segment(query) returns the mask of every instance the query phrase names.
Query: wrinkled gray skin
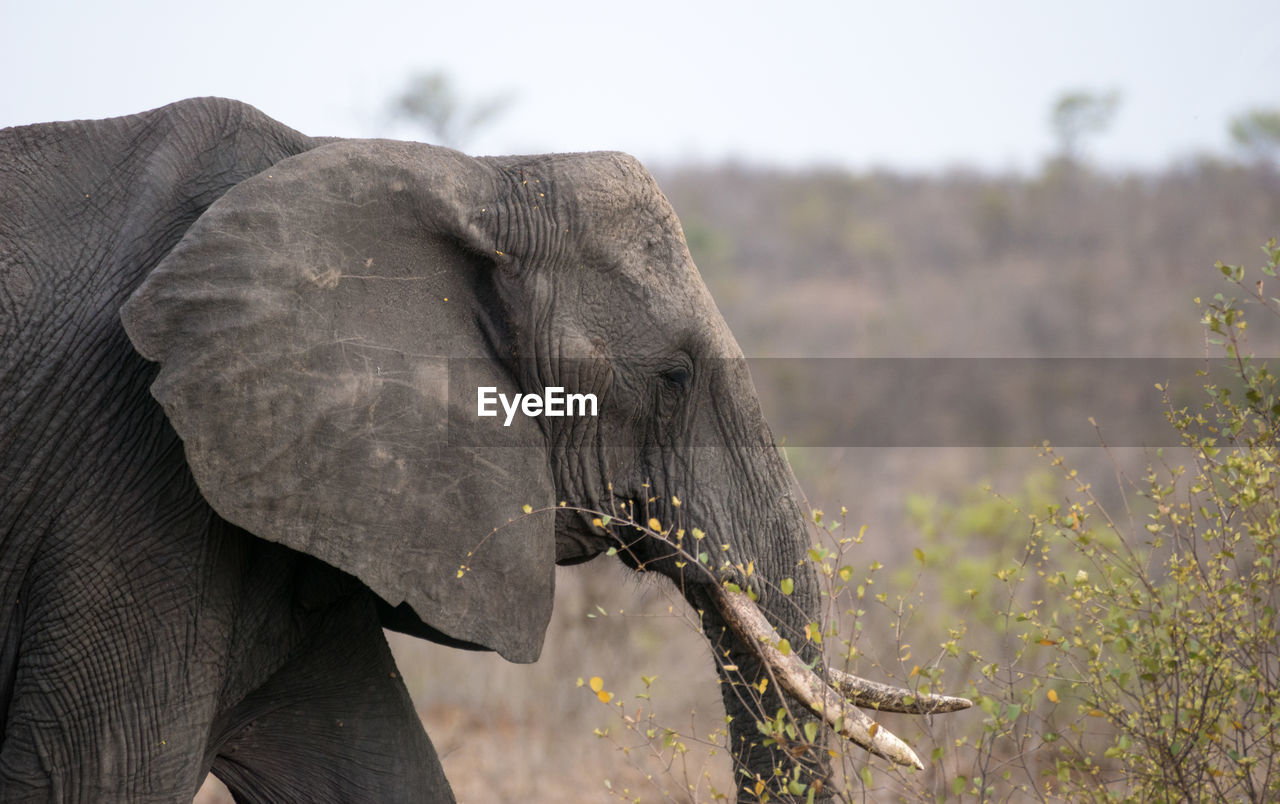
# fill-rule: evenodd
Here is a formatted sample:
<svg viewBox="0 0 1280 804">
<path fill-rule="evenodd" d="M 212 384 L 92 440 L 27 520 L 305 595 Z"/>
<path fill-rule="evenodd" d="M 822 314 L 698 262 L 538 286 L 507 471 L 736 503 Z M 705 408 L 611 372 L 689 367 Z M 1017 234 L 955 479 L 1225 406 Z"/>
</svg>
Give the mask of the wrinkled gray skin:
<svg viewBox="0 0 1280 804">
<path fill-rule="evenodd" d="M 633 568 L 667 575 L 699 611 L 721 676 L 740 768 L 767 778 L 794 763 L 759 745 L 755 720 L 785 704 L 771 686 L 761 702 L 745 692 L 762 670 L 708 607 L 708 584 L 729 574 L 679 562 L 668 544 L 632 531 L 607 533 L 557 502 L 610 512 L 633 503 L 636 517 L 704 529 L 735 563 L 752 562 L 763 609 L 794 646 L 817 611 L 817 583 L 799 567 L 808 540 L 787 464 L 772 446 L 738 348 L 691 262 L 676 216 L 645 170 L 620 153 L 480 159 L 415 143 L 310 139 L 236 102 L 200 98 L 130 117 L 10 128 L 0 133 L 0 801 L 175 801 L 189 798 L 211 768 L 242 802 L 453 800 L 388 651 L 382 626 L 524 662 L 537 659 L 551 607 L 555 564 L 581 562 L 625 541 L 619 555 Z M 510 393 L 557 385 L 601 398 L 599 418 L 518 419 L 502 433 L 518 445 L 494 447 L 471 431 L 478 383 Z M 782 577 L 797 579 L 791 597 L 769 594 Z"/>
</svg>

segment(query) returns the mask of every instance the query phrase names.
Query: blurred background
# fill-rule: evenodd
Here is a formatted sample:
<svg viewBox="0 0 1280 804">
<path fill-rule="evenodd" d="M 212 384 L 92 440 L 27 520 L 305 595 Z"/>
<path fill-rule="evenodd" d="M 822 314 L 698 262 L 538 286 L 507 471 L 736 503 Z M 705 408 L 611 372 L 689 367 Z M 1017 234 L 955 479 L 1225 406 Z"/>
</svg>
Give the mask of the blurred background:
<svg viewBox="0 0 1280 804">
<path fill-rule="evenodd" d="M 608 149 L 631 151 L 650 167 L 681 217 L 693 256 L 748 357 L 1195 357 L 1207 354 L 1196 299 L 1221 290 L 1215 260 L 1257 266 L 1260 244 L 1280 233 L 1280 52 L 1269 2 L 910 3 L 800 2 L 777 5 L 656 0 L 633 10 L 607 3 L 255 2 L 89 4 L 0 0 L 0 126 L 127 114 L 199 94 L 235 97 L 308 134 L 417 139 L 480 154 Z M 701 801 L 732 787 L 727 760 L 695 741 L 684 758 L 657 757 L 579 682 L 598 675 L 621 702 L 652 689 L 651 707 L 665 724 L 705 736 L 723 717 L 710 658 L 681 601 L 663 585 L 602 559 L 559 573 L 555 616 L 540 663 L 523 666 L 391 637 L 407 682 L 461 801 L 601 801 L 614 799 Z M 833 513 L 847 507 L 849 530 L 868 529 L 851 558 L 897 570 L 880 583 L 912 587 L 913 551 L 939 535 L 932 513 L 986 485 L 1010 497 L 1045 485 L 1045 464 L 1030 447 L 871 447 L 820 445 L 788 450 L 811 507 Z M 1119 502 L 1119 486 L 1151 457 L 1139 449 L 1075 447 L 1067 451 L 1103 501 Z M 941 593 L 926 599 L 917 651 L 931 657 L 933 632 L 958 616 Z M 870 653 L 901 640 L 877 630 L 873 617 L 858 640 Z M 760 389 L 775 418 L 802 387 Z M 952 545 L 961 551 L 1017 552 L 1020 544 L 988 540 Z M 1250 332 L 1255 351 L 1276 354 L 1277 332 Z"/>
</svg>

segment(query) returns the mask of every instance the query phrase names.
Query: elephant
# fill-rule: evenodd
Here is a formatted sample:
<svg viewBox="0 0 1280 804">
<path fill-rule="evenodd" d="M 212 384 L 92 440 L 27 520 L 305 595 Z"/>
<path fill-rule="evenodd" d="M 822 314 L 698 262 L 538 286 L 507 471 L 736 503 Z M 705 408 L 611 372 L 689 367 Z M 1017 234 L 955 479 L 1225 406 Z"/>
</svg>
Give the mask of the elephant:
<svg viewBox="0 0 1280 804">
<path fill-rule="evenodd" d="M 874 753 L 919 766 L 915 753 L 853 705 L 919 713 L 958 709 L 968 702 L 881 687 L 825 668 L 804 626 L 820 619 L 820 584 L 804 556 L 811 542 L 791 472 L 768 430 L 741 353 L 694 266 L 674 211 L 644 167 L 623 153 L 479 157 L 421 143 L 308 137 L 237 101 L 199 97 L 127 117 L 9 127 L 0 136 L 0 801 L 188 801 L 210 771 L 242 802 L 453 800 L 449 785 L 390 655 L 383 628 L 524 663 L 538 659 L 552 604 L 555 568 L 613 552 L 633 570 L 666 576 L 698 613 L 720 675 L 742 800 L 754 800 L 756 779 L 782 799 L 795 778 L 823 800 L 828 751 L 765 742 L 756 725 L 784 707 L 827 724 Z M 511 399 L 560 391 L 598 400 L 598 410 L 569 415 L 479 416 L 479 389 Z M 721 563 L 692 561 L 679 540 L 695 528 L 728 545 Z"/>
</svg>

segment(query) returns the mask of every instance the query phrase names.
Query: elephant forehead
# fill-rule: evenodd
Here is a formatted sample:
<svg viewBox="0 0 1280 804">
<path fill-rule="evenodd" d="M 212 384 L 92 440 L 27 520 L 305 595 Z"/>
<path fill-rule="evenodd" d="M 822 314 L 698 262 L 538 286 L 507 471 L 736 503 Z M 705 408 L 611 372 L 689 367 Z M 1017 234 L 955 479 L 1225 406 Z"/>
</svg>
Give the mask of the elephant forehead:
<svg viewBox="0 0 1280 804">
<path fill-rule="evenodd" d="M 608 252 L 643 244 L 643 238 L 654 241 L 653 247 L 666 249 L 683 240 L 674 211 L 650 174 L 634 157 L 616 151 L 573 154 L 555 154 L 532 157 L 499 157 L 482 159 L 504 177 L 501 209 L 510 217 L 502 229 L 547 228 L 546 235 L 575 242 L 581 247 Z"/>
</svg>

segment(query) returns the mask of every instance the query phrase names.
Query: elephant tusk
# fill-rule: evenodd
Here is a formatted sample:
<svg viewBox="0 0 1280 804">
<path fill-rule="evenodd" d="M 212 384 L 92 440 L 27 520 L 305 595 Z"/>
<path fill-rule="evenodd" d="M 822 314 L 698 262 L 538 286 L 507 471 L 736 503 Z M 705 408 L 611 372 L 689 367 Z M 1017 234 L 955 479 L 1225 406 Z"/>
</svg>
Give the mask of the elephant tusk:
<svg viewBox="0 0 1280 804">
<path fill-rule="evenodd" d="M 923 770 L 923 765 L 916 754 L 906 743 L 844 699 L 841 694 L 823 681 L 792 652 L 783 653 L 779 648 L 780 638 L 765 616 L 744 593 L 732 591 L 716 583 L 713 594 L 717 607 L 727 623 L 744 642 L 749 645 L 772 671 L 778 684 L 787 692 L 841 735 L 870 752 L 905 766 Z"/>
<path fill-rule="evenodd" d="M 944 695 L 922 694 L 864 679 L 829 667 L 827 675 L 832 687 L 852 704 L 882 711 L 922 715 L 953 712 L 969 708 L 973 705 L 969 699 Z"/>
</svg>

